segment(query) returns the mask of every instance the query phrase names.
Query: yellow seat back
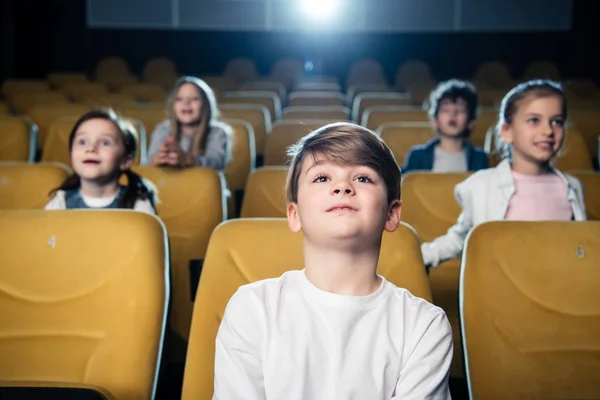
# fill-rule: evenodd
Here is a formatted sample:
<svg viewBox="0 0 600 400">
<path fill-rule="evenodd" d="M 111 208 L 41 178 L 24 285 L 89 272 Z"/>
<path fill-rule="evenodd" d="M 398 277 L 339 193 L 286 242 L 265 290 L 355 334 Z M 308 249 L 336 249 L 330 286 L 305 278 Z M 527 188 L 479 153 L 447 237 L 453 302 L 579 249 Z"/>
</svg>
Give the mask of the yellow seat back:
<svg viewBox="0 0 600 400">
<path fill-rule="evenodd" d="M 227 303 L 239 286 L 264 279 L 277 277 L 290 270 L 298 270 L 304 268 L 302 245 L 302 234 L 295 234 L 290 231 L 286 219 L 238 219 L 221 224 L 215 231 L 211 239 L 197 295 L 187 357 L 182 399 L 210 399 L 213 392 L 215 337 Z M 429 289 L 418 242 L 411 228 L 402 223 L 396 232 L 384 234 L 378 268 L 378 272 L 395 285 L 406 288 L 415 295 L 430 300 Z"/>
<path fill-rule="evenodd" d="M 232 153 L 232 157 L 229 163 L 225 169 L 224 174 L 229 189 L 232 193 L 228 200 L 228 212 L 230 218 L 235 217 L 237 211 L 241 205 L 241 198 L 248 178 L 254 169 L 256 158 L 254 134 L 252 126 L 245 121 L 232 119 L 225 121 L 233 128 Z"/>
<path fill-rule="evenodd" d="M 574 128 L 570 128 L 567 132 L 560 154 L 555 158 L 555 166 L 560 170 L 592 170 L 594 169 L 590 153 L 584 138 L 578 130 Z"/>
<path fill-rule="evenodd" d="M 422 145 L 435 138 L 436 134 L 432 130 L 430 124 L 426 122 L 398 122 L 396 123 L 387 123 L 380 126 L 377 131 L 392 151 L 397 162 L 401 167 L 405 162 L 405 158 L 408 152 L 413 146 Z"/>
<path fill-rule="evenodd" d="M 295 107 L 287 107 L 283 112 L 283 120 L 292 120 L 304 122 L 310 120 L 327 120 L 333 122 L 345 122 L 349 121 L 350 115 L 350 111 L 347 107 L 337 106 L 321 106 L 317 107 L 303 106 L 299 106 Z"/>
<path fill-rule="evenodd" d="M 569 173 L 577 178 L 583 184 L 584 198 L 588 220 L 593 220 L 600 221 L 600 173 L 593 171 L 569 171 Z"/>
<path fill-rule="evenodd" d="M 4 244 L 0 256 L 0 333 L 0 381 L 42 381 L 91 384 L 106 389 L 117 398 L 138 399 L 152 399 L 155 392 L 165 327 L 169 291 L 168 276 L 169 255 L 166 232 L 161 222 L 152 215 L 126 210 L 68 210 L 56 211 L 31 210 L 27 211 L 0 211 L 0 242 Z"/>
<path fill-rule="evenodd" d="M 267 136 L 271 131 L 272 124 L 268 109 L 264 106 L 253 104 L 222 104 L 220 107 L 221 116 L 226 119 L 236 119 L 248 122 L 253 128 L 255 137 L 256 153 L 258 155 L 263 155 Z"/>
<path fill-rule="evenodd" d="M 589 109 L 581 109 L 575 108 L 569 111 L 569 122 L 572 123 L 572 127 L 579 131 L 584 138 L 589 152 L 592 157 L 598 157 L 598 138 L 600 135 L 600 114 L 597 109 L 597 105 L 595 105 Z"/>
<path fill-rule="evenodd" d="M 108 95 L 108 88 L 104 84 L 100 83 L 81 83 L 77 84 L 71 84 L 64 87 L 63 92 L 70 96 L 74 101 L 80 101 L 87 97 L 91 96 L 95 96 Z"/>
<path fill-rule="evenodd" d="M 69 99 L 65 93 L 54 91 L 45 92 L 27 93 L 27 92 L 15 94 L 11 100 L 12 104 L 19 113 L 25 113 L 27 109 L 35 105 L 69 104 Z"/>
<path fill-rule="evenodd" d="M 385 123 L 396 122 L 425 122 L 429 121 L 428 112 L 420 107 L 406 106 L 375 106 L 366 109 L 362 114 L 361 125 L 375 131 L 382 125 Z"/>
<path fill-rule="evenodd" d="M 290 93 L 289 98 L 289 106 L 292 107 L 300 106 L 301 107 L 306 106 L 311 107 L 334 106 L 345 106 L 345 97 L 341 92 L 327 91 L 299 91 Z"/>
<path fill-rule="evenodd" d="M 229 92 L 224 92 L 220 99 L 221 104 L 248 104 L 262 106 L 266 108 L 269 112 L 269 117 L 272 122 L 281 118 L 281 101 L 279 96 L 269 91 L 227 91 Z"/>
<path fill-rule="evenodd" d="M 48 74 L 47 79 L 46 79 L 52 88 L 61 89 L 71 84 L 79 84 L 88 83 L 89 81 L 86 75 L 82 73 L 55 72 Z"/>
<path fill-rule="evenodd" d="M 92 95 L 84 97 L 79 103 L 84 104 L 97 108 L 109 108 L 118 109 L 122 107 L 137 102 L 134 96 L 130 94 L 122 93 L 111 93 L 107 95 Z"/>
<path fill-rule="evenodd" d="M 249 177 L 245 192 L 241 213 L 241 218 L 282 218 L 286 217 L 286 209 L 285 184 L 288 168 L 284 166 L 268 166 L 255 170 Z"/>
<path fill-rule="evenodd" d="M 38 128 L 30 119 L 19 116 L 0 116 L 0 161 L 23 161 L 34 162 L 36 153 Z"/>
<path fill-rule="evenodd" d="M 2 162 L 0 165 L 0 210 L 43 209 L 50 199 L 49 196 L 50 191 L 61 185 L 69 175 L 71 171 L 64 165 L 57 163 L 42 163 L 30 164 L 24 163 Z"/>
<path fill-rule="evenodd" d="M 461 211 L 461 209 L 454 196 L 454 189 L 456 185 L 466 179 L 471 173 L 451 173 L 441 174 L 426 172 L 413 172 L 404 176 L 402 184 L 402 200 L 403 206 L 401 219 L 415 229 L 421 242 L 429 242 L 446 233 L 449 228 L 455 224 Z M 448 260 L 436 268 L 430 270 L 429 277 L 434 303 L 445 310 L 453 330 L 454 352 L 451 370 L 451 377 L 462 378 L 464 371 L 463 364 L 458 309 L 458 284 L 460 264 L 459 260 Z"/>
<path fill-rule="evenodd" d="M 167 98 L 167 93 L 163 87 L 159 85 L 155 84 L 133 84 L 124 86 L 121 90 L 121 94 L 127 94 L 134 97 L 136 100 L 146 102 L 165 102 Z"/>
<path fill-rule="evenodd" d="M 151 143 L 151 136 L 157 125 L 161 123 L 167 119 L 167 115 L 164 104 L 158 103 L 150 103 L 152 104 L 124 105 L 117 109 L 120 114 L 127 117 L 134 118 L 142 122 L 143 125 L 147 134 L 147 143 Z"/>
<path fill-rule="evenodd" d="M 315 120 L 295 121 L 288 121 L 284 120 L 274 125 L 272 131 L 267 137 L 264 160 L 264 165 L 284 165 L 288 163 L 286 152 L 288 147 L 296 142 L 309 133 L 327 124 L 328 121 Z"/>
<path fill-rule="evenodd" d="M 51 90 L 48 82 L 41 80 L 23 80 L 9 79 L 4 81 L 2 85 L 2 93 L 6 98 L 10 100 L 16 95 L 20 93 L 34 93 L 47 92 Z"/>
<path fill-rule="evenodd" d="M 170 320 L 171 327 L 178 335 L 187 340 L 191 323 L 193 303 L 190 291 L 190 261 L 204 259 L 210 236 L 214 228 L 227 217 L 227 208 L 224 196 L 225 185 L 223 175 L 212 168 L 204 168 L 198 167 L 185 169 L 144 166 L 135 166 L 134 171 L 151 181 L 157 187 L 159 202 L 156 207 L 159 216 L 166 226 L 169 236 L 171 252 L 172 304 Z"/>
<path fill-rule="evenodd" d="M 274 94 L 279 98 L 281 102 L 285 101 L 287 98 L 287 91 L 285 86 L 281 83 L 275 80 L 271 77 L 272 78 L 266 78 L 255 81 L 249 81 L 242 84 L 239 88 L 240 91 L 249 92 L 270 92 Z"/>
<path fill-rule="evenodd" d="M 55 104 L 51 105 L 35 105 L 27 109 L 26 114 L 30 116 L 33 121 L 38 125 L 38 149 L 43 149 L 50 127 L 55 121 L 65 117 L 71 117 L 78 118 L 80 117 L 92 109 L 92 107 L 90 106 L 78 104 Z"/>
<path fill-rule="evenodd" d="M 469 234 L 463 255 L 460 282 L 460 307 L 465 355 L 471 399 L 585 399 L 600 398 L 600 364 L 597 359 L 600 341 L 600 222 L 533 222 L 497 221 L 479 225 Z"/>
<path fill-rule="evenodd" d="M 368 91 L 359 94 L 353 99 L 352 118 L 356 121 L 360 121 L 365 110 L 372 107 L 385 105 L 390 106 L 407 106 L 411 105 L 411 99 L 409 94 L 405 93 L 374 92 Z"/>
</svg>

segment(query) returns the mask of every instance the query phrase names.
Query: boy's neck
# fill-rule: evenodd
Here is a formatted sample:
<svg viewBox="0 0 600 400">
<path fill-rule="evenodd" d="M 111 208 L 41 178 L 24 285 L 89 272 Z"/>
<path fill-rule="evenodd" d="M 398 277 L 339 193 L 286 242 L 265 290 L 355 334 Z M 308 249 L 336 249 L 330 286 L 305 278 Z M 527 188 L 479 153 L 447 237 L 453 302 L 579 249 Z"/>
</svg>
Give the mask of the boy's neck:
<svg viewBox="0 0 600 400">
<path fill-rule="evenodd" d="M 365 296 L 373 293 L 378 290 L 381 284 L 381 279 L 377 276 L 376 271 L 379 254 L 379 248 L 373 251 L 349 252 L 345 250 L 329 249 L 313 246 L 305 240 L 304 246 L 305 268 L 306 277 L 315 286 L 324 291 L 336 294 L 354 296 Z"/>
<path fill-rule="evenodd" d="M 104 184 L 99 184 L 92 182 L 81 180 L 80 190 L 82 194 L 88 197 L 95 198 L 104 198 L 114 196 L 116 195 L 119 189 L 119 185 L 118 181 L 116 181 Z"/>
<path fill-rule="evenodd" d="M 462 137 L 458 137 L 454 138 L 450 137 L 440 136 L 440 140 L 438 145 L 441 150 L 448 153 L 457 153 L 463 151 L 464 144 L 464 140 Z"/>
</svg>

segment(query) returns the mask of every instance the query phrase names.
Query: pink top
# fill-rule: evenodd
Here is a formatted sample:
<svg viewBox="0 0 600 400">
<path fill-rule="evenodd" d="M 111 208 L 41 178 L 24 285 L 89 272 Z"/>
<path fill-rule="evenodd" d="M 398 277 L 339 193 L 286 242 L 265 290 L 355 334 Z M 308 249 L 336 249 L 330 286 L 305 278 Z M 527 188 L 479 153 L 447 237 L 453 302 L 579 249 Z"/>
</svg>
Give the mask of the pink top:
<svg viewBox="0 0 600 400">
<path fill-rule="evenodd" d="M 505 218 L 507 220 L 527 220 L 531 221 L 542 220 L 571 220 L 573 213 L 571 205 L 567 198 L 567 190 L 566 183 L 557 175 L 553 173 L 542 175 L 526 175 L 512 171 L 512 175 L 515 183 L 515 192 L 509 203 L 509 206 Z"/>
</svg>

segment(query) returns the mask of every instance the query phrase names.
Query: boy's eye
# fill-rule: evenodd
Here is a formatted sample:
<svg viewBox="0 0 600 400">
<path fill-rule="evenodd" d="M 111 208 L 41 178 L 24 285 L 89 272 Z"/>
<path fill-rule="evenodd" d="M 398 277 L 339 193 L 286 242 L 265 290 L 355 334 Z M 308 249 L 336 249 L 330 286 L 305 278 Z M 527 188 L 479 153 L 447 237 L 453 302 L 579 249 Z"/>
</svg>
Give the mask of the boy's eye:
<svg viewBox="0 0 600 400">
<path fill-rule="evenodd" d="M 356 178 L 357 181 L 363 183 L 373 183 L 373 180 L 367 176 L 365 175 L 361 175 Z"/>
<path fill-rule="evenodd" d="M 86 144 L 86 140 L 81 138 L 77 140 L 77 144 L 81 145 L 85 145 Z"/>
<path fill-rule="evenodd" d="M 535 117 L 531 118 L 530 117 L 527 121 L 528 123 L 533 124 L 537 124 L 539 122 L 539 118 Z"/>
<path fill-rule="evenodd" d="M 565 123 L 564 120 L 560 119 L 556 119 L 552 121 L 552 124 L 556 126 L 563 127 Z"/>
<path fill-rule="evenodd" d="M 113 143 L 110 140 L 106 139 L 105 139 L 101 141 L 101 144 L 104 146 L 109 146 Z"/>
<path fill-rule="evenodd" d="M 328 177 L 323 175 L 319 175 L 312 181 L 316 183 L 318 182 L 320 183 L 324 182 L 327 182 L 328 178 Z"/>
</svg>

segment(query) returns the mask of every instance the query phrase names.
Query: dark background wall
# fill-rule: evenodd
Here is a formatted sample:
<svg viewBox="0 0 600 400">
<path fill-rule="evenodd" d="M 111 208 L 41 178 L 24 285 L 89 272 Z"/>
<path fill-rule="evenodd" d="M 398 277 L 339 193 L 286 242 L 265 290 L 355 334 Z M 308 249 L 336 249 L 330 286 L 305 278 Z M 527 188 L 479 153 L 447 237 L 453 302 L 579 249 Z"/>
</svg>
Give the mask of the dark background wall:
<svg viewBox="0 0 600 400">
<path fill-rule="evenodd" d="M 2 60 L 1 77 L 42 78 L 50 71 L 83 71 L 91 73 L 99 60 L 107 56 L 121 56 L 129 61 L 134 73 L 141 73 L 144 63 L 152 57 L 165 56 L 174 60 L 183 73 L 196 74 L 219 73 L 230 58 L 244 56 L 254 59 L 262 73 L 266 73 L 273 62 L 281 57 L 294 56 L 313 59 L 321 58 L 326 72 L 343 76 L 352 62 L 360 58 L 371 57 L 380 60 L 391 78 L 400 63 L 410 58 L 418 58 L 428 62 L 437 78 L 442 79 L 453 76 L 470 77 L 481 62 L 497 60 L 507 63 L 513 76 L 518 78 L 531 61 L 548 60 L 556 63 L 565 77 L 591 77 L 600 83 L 600 59 L 597 48 L 597 18 L 600 14 L 600 2 L 593 0 L 574 0 L 573 29 L 569 32 L 499 33 L 412 33 L 390 34 L 322 34 L 229 32 L 117 29 L 87 29 L 86 24 L 85 0 L 2 0 Z"/>
</svg>

